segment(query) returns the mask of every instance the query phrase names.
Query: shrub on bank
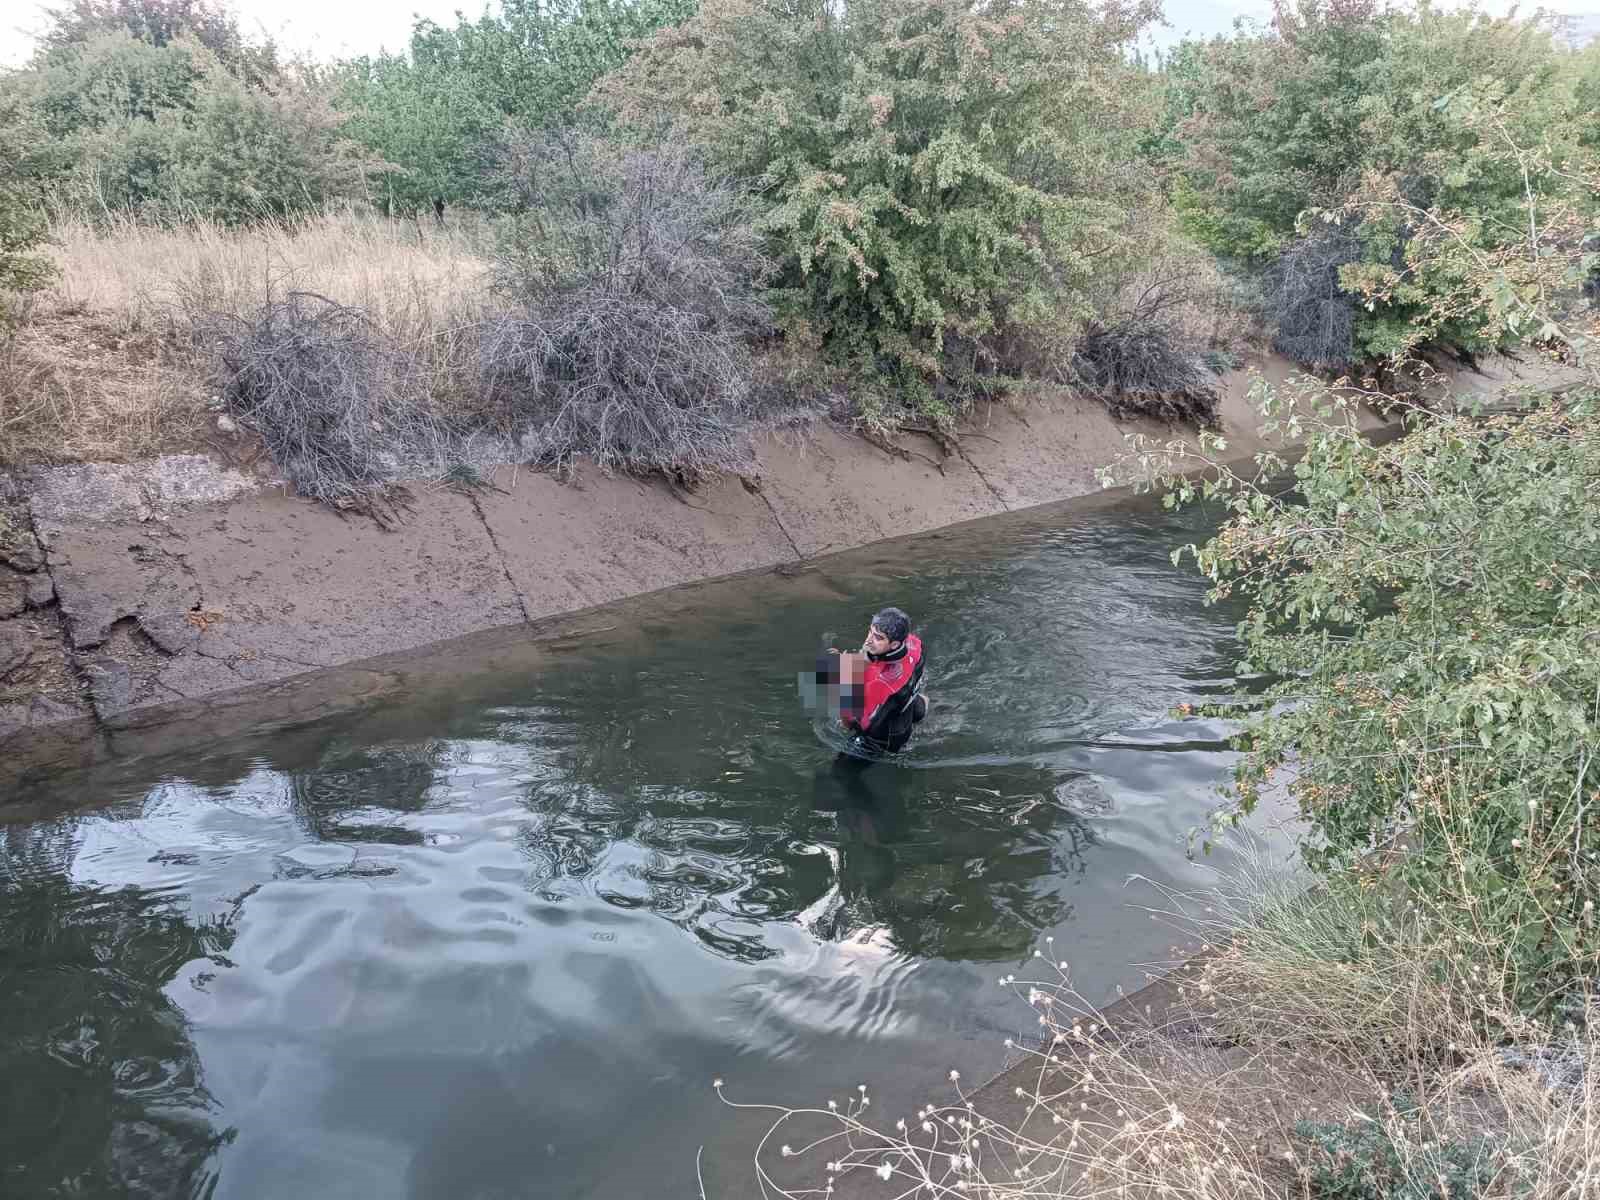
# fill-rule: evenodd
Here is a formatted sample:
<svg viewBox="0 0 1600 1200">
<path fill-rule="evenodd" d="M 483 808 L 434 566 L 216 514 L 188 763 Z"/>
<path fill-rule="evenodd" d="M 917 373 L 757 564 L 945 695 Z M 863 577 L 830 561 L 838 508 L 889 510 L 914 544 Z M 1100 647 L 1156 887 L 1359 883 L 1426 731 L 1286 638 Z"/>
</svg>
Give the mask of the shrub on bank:
<svg viewBox="0 0 1600 1200">
<path fill-rule="evenodd" d="M 16 325 L 27 297 L 45 287 L 55 273 L 50 262 L 38 253 L 47 233 L 46 220 L 35 199 L 26 194 L 26 168 L 30 147 L 37 137 L 33 116 L 11 98 L 0 92 L 0 337 Z"/>
<path fill-rule="evenodd" d="M 435 314 L 422 324 L 386 326 L 359 308 L 308 292 L 294 292 L 258 307 L 215 306 L 208 297 L 227 293 L 198 278 L 189 290 L 195 328 L 215 359 L 217 381 L 233 416 L 263 434 L 274 459 L 303 494 L 345 505 L 362 503 L 405 474 L 441 474 L 457 463 L 523 460 L 564 473 L 582 455 L 606 470 L 665 474 L 686 483 L 750 461 L 749 434 L 761 420 L 790 411 L 783 392 L 759 386 L 750 345 L 770 332 L 771 316 L 760 295 L 768 266 L 748 220 L 748 201 L 740 189 L 708 173 L 684 148 L 670 145 L 621 153 L 585 135 L 521 141 L 508 148 L 505 185 L 518 196 L 518 217 L 501 231 L 479 308 Z"/>
<path fill-rule="evenodd" d="M 1531 221 L 1547 244 L 1558 245 L 1574 235 L 1525 210 L 1536 192 L 1541 205 L 1567 201 L 1592 216 L 1594 195 L 1576 159 L 1591 135 L 1593 106 L 1579 85 L 1582 67 L 1541 16 L 1492 19 L 1472 10 L 1279 0 L 1270 25 L 1187 49 L 1168 83 L 1167 158 L 1176 165 L 1175 200 L 1187 232 L 1238 268 L 1266 276 L 1263 316 L 1283 352 L 1312 368 L 1338 370 L 1419 348 L 1470 357 L 1512 347 L 1533 335 L 1484 320 L 1482 309 L 1459 300 L 1470 279 L 1448 271 L 1431 251 L 1417 255 L 1411 245 L 1445 225 L 1464 248 L 1490 258 L 1522 242 Z M 1413 337 L 1419 317 L 1431 325 L 1421 344 Z M 1314 215 L 1338 213 L 1331 230 Z M 1528 174 L 1547 176 L 1530 187 Z"/>
<path fill-rule="evenodd" d="M 1088 292 L 1107 275 L 1134 270 L 1146 248 L 1129 229 L 1128 214 L 1152 194 L 1151 181 L 1124 167 L 1139 124 L 1132 107 L 1143 93 L 1122 50 L 1155 13 L 1147 4 L 1098 10 L 1055 4 L 974 5 L 964 0 L 876 0 L 843 8 L 817 2 L 783 10 L 748 0 L 712 0 L 682 24 L 658 33 L 597 89 L 597 99 L 639 138 L 653 140 L 664 125 L 679 129 L 718 166 L 751 183 L 767 205 L 759 224 L 778 263 L 784 322 L 869 381 L 891 382 L 919 419 L 947 431 L 963 398 L 1064 344 L 1089 310 Z"/>
<path fill-rule="evenodd" d="M 732 180 L 709 173 L 685 147 L 672 143 L 620 152 L 587 135 L 519 140 L 506 153 L 506 186 L 519 208 L 495 258 L 498 293 L 516 306 L 490 323 L 480 344 L 481 378 L 487 404 L 507 426 L 518 431 L 532 462 L 565 472 L 581 454 L 607 470 L 666 473 L 690 479 L 747 464 L 750 425 L 771 399 L 756 389 L 750 346 L 771 333 L 772 317 L 761 292 L 771 270 L 751 221 L 751 201 Z"/>
<path fill-rule="evenodd" d="M 1268 682 L 1223 710 L 1242 720 L 1231 817 L 1249 815 L 1268 786 L 1284 786 L 1311 830 L 1303 845 L 1308 862 L 1331 874 L 1355 872 L 1426 913 L 1459 913 L 1506 963 L 1510 1010 L 1543 1011 L 1581 998 L 1600 965 L 1594 903 L 1600 887 L 1600 521 L 1600 388 L 1587 321 L 1571 317 L 1572 284 L 1589 265 L 1581 239 L 1562 239 L 1533 217 L 1562 212 L 1567 171 L 1509 139 L 1503 154 L 1523 163 L 1529 221 L 1519 241 L 1488 253 L 1441 216 L 1404 250 L 1407 277 L 1432 280 L 1441 307 L 1422 306 L 1394 334 L 1397 359 L 1457 323 L 1565 346 L 1576 364 L 1566 391 L 1505 397 L 1496 411 L 1324 385 L 1307 377 L 1260 391 L 1265 427 L 1305 446 L 1285 490 L 1286 461 L 1269 452 L 1246 474 L 1216 461 L 1221 439 L 1204 437 L 1200 454 L 1178 445 L 1140 460 L 1166 488 L 1169 505 L 1213 497 L 1228 516 L 1210 542 L 1183 548 L 1212 583 L 1212 597 L 1244 600 L 1242 672 Z M 1404 417 L 1404 436 L 1375 445 L 1362 430 L 1363 405 L 1382 405 Z M 1506 134 L 1492 109 L 1469 114 Z M 1361 284 L 1382 296 L 1385 285 L 1370 273 Z"/>
<path fill-rule="evenodd" d="M 183 35 L 155 45 L 119 29 L 43 51 L 30 68 L 0 76 L 0 96 L 27 116 L 37 131 L 26 160 L 29 189 L 57 212 L 103 217 L 115 214 L 168 223 L 200 218 L 232 224 L 315 213 L 331 201 L 360 194 L 365 163 L 339 129 L 341 124 L 310 75 L 284 67 L 264 78 L 242 78 L 204 45 Z"/>
<path fill-rule="evenodd" d="M 1593 645 L 1600 622 L 1600 492 L 1600 410 L 1592 393 L 1534 401 L 1527 410 L 1490 417 L 1410 410 L 1405 438 L 1376 447 L 1359 435 L 1352 398 L 1311 393 L 1312 414 L 1293 418 L 1307 445 L 1287 496 L 1265 483 L 1230 478 L 1230 518 L 1213 540 L 1187 550 L 1213 583 L 1213 596 L 1245 598 L 1243 671 L 1278 680 L 1239 714 L 1245 721 L 1235 785 L 1241 815 L 1252 810 L 1263 788 L 1281 778 L 1311 827 L 1310 860 L 1328 870 L 1360 869 L 1403 890 L 1421 906 L 1459 907 L 1496 938 L 1516 972 L 1519 1005 L 1553 1005 L 1594 971 L 1600 956 L 1593 901 L 1600 889 L 1600 664 Z M 1368 858 L 1398 843 L 1404 850 Z"/>
</svg>

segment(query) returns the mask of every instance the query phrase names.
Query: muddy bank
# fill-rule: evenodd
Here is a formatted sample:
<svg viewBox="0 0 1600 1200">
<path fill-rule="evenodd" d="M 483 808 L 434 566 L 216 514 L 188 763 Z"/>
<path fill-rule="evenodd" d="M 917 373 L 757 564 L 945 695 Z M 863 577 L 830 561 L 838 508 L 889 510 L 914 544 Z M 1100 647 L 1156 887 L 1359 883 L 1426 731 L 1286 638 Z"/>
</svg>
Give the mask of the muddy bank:
<svg viewBox="0 0 1600 1200">
<path fill-rule="evenodd" d="M 0 799 L 61 766 L 117 753 L 118 735 L 182 721 L 189 737 L 213 736 L 228 709 L 274 694 L 298 695 L 307 674 L 385 658 L 392 667 L 357 668 L 350 688 L 359 698 L 422 648 L 505 626 L 556 636 L 578 614 L 623 599 L 702 580 L 796 566 L 818 556 L 1099 491 L 1095 470 L 1115 458 L 1130 430 L 1167 438 L 1178 430 L 1113 421 L 1098 402 L 1058 393 L 1016 409 L 996 404 L 980 411 L 948 455 L 934 440 L 911 434 L 892 452 L 830 425 L 773 436 L 760 448 L 756 470 L 686 495 L 664 484 L 582 471 L 570 484 L 514 468 L 499 469 L 488 488 L 463 491 L 417 483 L 409 517 L 395 530 L 293 497 L 203 457 L 174 457 L 138 466 L 54 468 L 3 481 L 0 493 Z M 1233 454 L 1248 455 L 1263 447 L 1246 393 L 1255 374 L 1286 377 L 1288 365 L 1263 358 L 1225 377 L 1221 420 Z M 1516 376 L 1504 372 L 1475 382 L 1477 390 L 1499 390 Z"/>
</svg>

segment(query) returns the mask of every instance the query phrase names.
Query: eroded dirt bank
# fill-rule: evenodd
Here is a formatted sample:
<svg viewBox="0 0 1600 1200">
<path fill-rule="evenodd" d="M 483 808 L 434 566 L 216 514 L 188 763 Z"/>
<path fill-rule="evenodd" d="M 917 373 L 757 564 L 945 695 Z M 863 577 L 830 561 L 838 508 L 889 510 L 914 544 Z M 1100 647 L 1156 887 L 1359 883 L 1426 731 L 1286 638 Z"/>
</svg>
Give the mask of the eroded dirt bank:
<svg viewBox="0 0 1600 1200">
<path fill-rule="evenodd" d="M 761 446 L 756 471 L 686 496 L 661 483 L 583 472 L 571 483 L 505 467 L 488 488 L 464 493 L 419 483 L 408 519 L 395 530 L 260 486 L 260 480 L 200 458 L 174 457 L 136 466 L 51 468 L 0 481 L 0 802 L 25 780 L 112 753 L 119 732 L 152 729 L 205 712 L 210 727 L 227 708 L 262 696 L 312 672 L 402 656 L 434 644 L 501 627 L 530 625 L 554 634 L 573 613 L 695 581 L 793 566 L 832 552 L 1096 492 L 1096 469 L 1116 457 L 1131 429 L 1166 437 L 1177 431 L 1113 421 L 1100 404 L 1070 395 L 981 411 L 949 456 L 931 439 L 909 436 L 896 454 L 828 425 L 774 437 Z M 1282 378 L 1288 366 L 1263 358 L 1226 377 L 1221 419 L 1233 454 L 1249 455 L 1263 446 L 1246 394 L 1255 372 Z M 394 683 L 394 670 L 353 668 L 344 690 L 356 696 Z M 1503 387 L 1513 376 L 1503 373 L 1474 384 L 1483 391 Z"/>
</svg>

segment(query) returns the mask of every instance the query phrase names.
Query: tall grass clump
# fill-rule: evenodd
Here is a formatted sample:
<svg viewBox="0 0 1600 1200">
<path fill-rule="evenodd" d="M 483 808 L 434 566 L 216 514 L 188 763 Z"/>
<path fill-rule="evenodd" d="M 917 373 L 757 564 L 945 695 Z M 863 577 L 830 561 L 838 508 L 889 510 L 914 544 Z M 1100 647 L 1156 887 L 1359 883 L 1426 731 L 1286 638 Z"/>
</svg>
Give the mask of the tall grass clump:
<svg viewBox="0 0 1600 1200">
<path fill-rule="evenodd" d="M 442 229 L 340 206 L 296 221 L 262 221 L 242 230 L 204 219 L 163 226 L 120 217 L 93 221 L 65 215 L 52 222 L 48 237 L 59 276 L 48 303 L 56 309 L 100 313 L 129 329 L 172 327 L 196 311 L 246 316 L 272 293 L 309 292 L 360 310 L 378 327 L 397 337 L 415 336 L 470 321 L 481 304 L 489 270 L 487 231 L 478 222 L 457 220 Z"/>
</svg>

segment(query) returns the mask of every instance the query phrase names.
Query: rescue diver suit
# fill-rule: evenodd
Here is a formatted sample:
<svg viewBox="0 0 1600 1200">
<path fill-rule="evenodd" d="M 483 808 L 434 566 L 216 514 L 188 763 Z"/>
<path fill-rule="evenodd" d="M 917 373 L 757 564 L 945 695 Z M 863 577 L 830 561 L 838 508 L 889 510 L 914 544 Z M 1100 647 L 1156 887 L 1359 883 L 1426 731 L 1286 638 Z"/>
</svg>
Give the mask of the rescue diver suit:
<svg viewBox="0 0 1600 1200">
<path fill-rule="evenodd" d="M 919 637 L 911 633 L 899 646 L 882 654 L 866 653 L 867 662 L 860 684 L 853 686 L 845 704 L 845 726 L 852 734 L 853 749 L 859 754 L 874 756 L 899 751 L 909 742 L 915 725 L 927 714 L 927 699 L 921 692 L 924 666 L 922 644 Z"/>
</svg>

